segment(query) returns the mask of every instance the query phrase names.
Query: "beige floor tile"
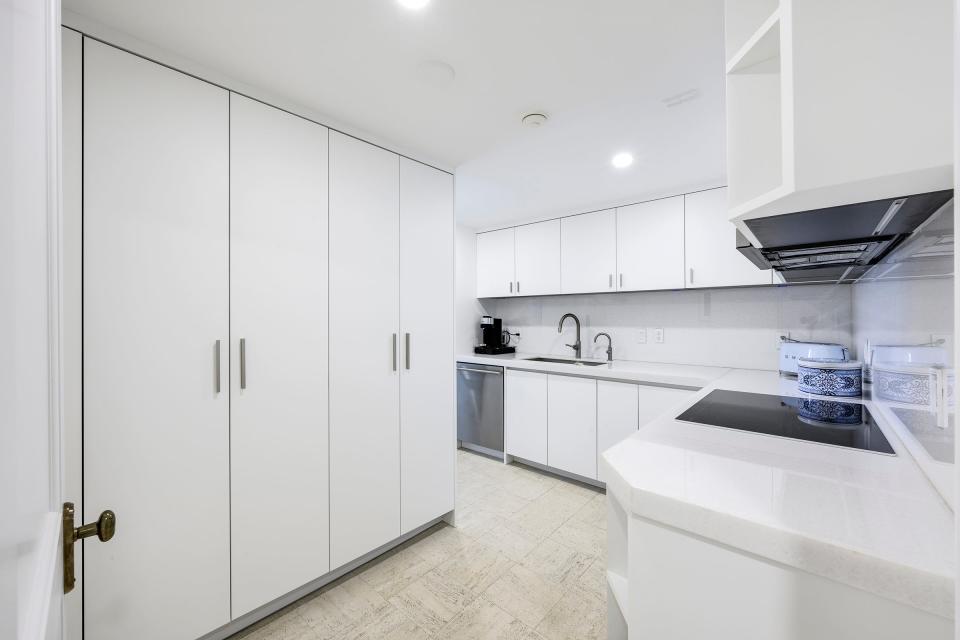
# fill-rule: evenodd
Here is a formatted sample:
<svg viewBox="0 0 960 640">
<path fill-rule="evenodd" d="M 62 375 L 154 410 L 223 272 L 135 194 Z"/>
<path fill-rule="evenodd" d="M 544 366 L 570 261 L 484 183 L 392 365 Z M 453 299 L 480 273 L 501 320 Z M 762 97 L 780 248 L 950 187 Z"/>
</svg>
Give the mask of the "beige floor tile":
<svg viewBox="0 0 960 640">
<path fill-rule="evenodd" d="M 397 609 L 391 608 L 364 628 L 349 633 L 339 637 L 335 640 L 430 640 L 432 635 L 420 627 Z"/>
<path fill-rule="evenodd" d="M 409 546 L 411 550 L 425 560 L 433 568 L 476 542 L 461 529 L 444 523 L 428 530 L 413 540 Z"/>
<path fill-rule="evenodd" d="M 569 548 L 553 539 L 547 539 L 541 543 L 524 558 L 522 562 L 524 566 L 544 579 L 554 584 L 564 586 L 573 585 L 594 561 L 594 557 L 581 551 Z"/>
<path fill-rule="evenodd" d="M 242 636 L 243 640 L 319 640 L 323 637 L 302 618 L 294 612 L 289 612 L 256 629 L 246 635 Z"/>
<path fill-rule="evenodd" d="M 406 546 L 397 551 L 384 555 L 365 566 L 359 575 L 366 582 L 378 592 L 384 599 L 388 599 L 405 588 L 428 571 L 434 566 L 411 548 Z"/>
<path fill-rule="evenodd" d="M 573 515 L 573 519 L 586 523 L 601 529 L 606 530 L 607 520 L 607 499 L 605 494 L 597 494 Z"/>
<path fill-rule="evenodd" d="M 515 562 L 519 562 L 538 545 L 539 539 L 520 528 L 510 527 L 507 523 L 495 527 L 484 534 L 482 538 L 483 543 L 497 550 Z"/>
<path fill-rule="evenodd" d="M 320 638 L 335 638 L 354 627 L 354 622 L 329 598 L 324 597 L 326 592 L 317 595 L 299 604 L 296 611 L 310 627 L 314 629 Z"/>
<path fill-rule="evenodd" d="M 559 483 L 548 492 L 539 498 L 559 509 L 569 512 L 571 516 L 581 509 L 584 505 L 599 494 L 599 492 L 585 487 L 571 481 L 564 481 Z"/>
<path fill-rule="evenodd" d="M 455 526 L 458 531 L 472 538 L 480 538 L 491 529 L 508 521 L 506 516 L 474 506 L 468 508 L 458 509 L 456 516 L 456 522 Z"/>
<path fill-rule="evenodd" d="M 606 538 L 606 532 L 596 527 L 574 519 L 570 519 L 553 532 L 550 537 L 560 543 L 575 550 L 581 551 L 595 557 L 601 557 L 605 556 Z"/>
<path fill-rule="evenodd" d="M 297 608 L 297 612 L 313 628 L 324 633 L 335 634 L 328 637 L 336 637 L 351 630 L 363 629 L 385 613 L 392 606 L 359 576 L 353 576 L 317 597 Z"/>
<path fill-rule="evenodd" d="M 465 588 L 448 584 L 432 571 L 389 600 L 394 607 L 429 633 L 436 633 L 466 607 L 476 597 Z"/>
<path fill-rule="evenodd" d="M 470 504 L 470 506 L 474 506 L 500 515 L 508 516 L 513 514 L 530 504 L 530 501 L 513 494 L 501 485 L 493 484 L 489 484 L 481 497 Z"/>
<path fill-rule="evenodd" d="M 495 549 L 479 543 L 457 554 L 434 569 L 431 573 L 436 575 L 446 584 L 472 596 L 477 597 L 504 574 L 509 570 L 514 563 L 507 557 Z"/>
<path fill-rule="evenodd" d="M 503 487 L 511 493 L 527 500 L 535 500 L 556 486 L 557 481 L 549 476 L 525 469 L 519 468 L 514 465 L 508 465 L 510 470 L 504 474 Z"/>
<path fill-rule="evenodd" d="M 606 607 L 603 601 L 576 588 L 573 588 L 565 592 L 563 596 L 547 614 L 536 630 L 551 640 L 600 640 L 606 638 Z"/>
<path fill-rule="evenodd" d="M 483 596 L 525 624 L 534 627 L 539 624 L 551 608 L 557 603 L 564 593 L 563 588 L 547 581 L 521 565 L 516 565 L 502 577 L 485 591 Z"/>
<path fill-rule="evenodd" d="M 537 540 L 542 540 L 547 538 L 576 512 L 576 507 L 564 507 L 553 504 L 542 496 L 514 514 L 510 515 L 505 524 L 511 528 L 524 532 Z"/>
<path fill-rule="evenodd" d="M 437 635 L 437 639 L 448 640 L 545 640 L 538 633 L 497 606 L 484 598 L 480 598 L 475 601 L 453 620 Z"/>
<path fill-rule="evenodd" d="M 595 596 L 601 600 L 605 600 L 607 591 L 606 570 L 606 564 L 603 559 L 597 558 L 581 575 L 576 582 L 577 587 L 590 594 Z"/>
</svg>

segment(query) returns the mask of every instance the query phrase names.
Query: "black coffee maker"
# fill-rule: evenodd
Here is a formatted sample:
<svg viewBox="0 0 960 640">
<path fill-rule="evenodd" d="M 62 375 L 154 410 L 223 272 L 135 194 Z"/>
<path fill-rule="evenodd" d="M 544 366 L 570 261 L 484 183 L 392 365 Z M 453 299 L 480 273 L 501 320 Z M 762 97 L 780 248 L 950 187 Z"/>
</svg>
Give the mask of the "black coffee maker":
<svg viewBox="0 0 960 640">
<path fill-rule="evenodd" d="M 490 316 L 482 316 L 481 321 L 481 336 L 482 344 L 474 348 L 475 353 L 480 354 L 492 355 L 514 353 L 515 347 L 503 345 L 503 339 L 502 320 L 499 318 L 493 318 Z"/>
</svg>

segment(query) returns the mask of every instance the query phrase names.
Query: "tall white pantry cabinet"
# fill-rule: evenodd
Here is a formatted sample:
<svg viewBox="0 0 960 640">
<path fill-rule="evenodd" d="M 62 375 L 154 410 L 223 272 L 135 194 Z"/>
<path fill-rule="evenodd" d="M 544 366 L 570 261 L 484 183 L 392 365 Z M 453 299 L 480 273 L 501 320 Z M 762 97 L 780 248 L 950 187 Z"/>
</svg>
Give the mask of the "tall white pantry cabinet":
<svg viewBox="0 0 960 640">
<path fill-rule="evenodd" d="M 453 176 L 439 170 L 92 39 L 83 38 L 80 46 L 65 47 L 65 82 L 83 88 L 64 103 L 66 133 L 82 147 L 82 158 L 65 165 L 66 180 L 82 186 L 68 191 L 65 226 L 83 231 L 70 235 L 83 292 L 66 305 L 82 305 L 81 351 L 83 373 L 67 378 L 67 386 L 82 390 L 82 486 L 72 486 L 87 522 L 108 507 L 118 514 L 117 536 L 108 543 L 84 545 L 83 633 L 99 639 L 195 640 L 311 584 L 317 584 L 454 510 L 455 446 L 453 352 Z"/>
</svg>

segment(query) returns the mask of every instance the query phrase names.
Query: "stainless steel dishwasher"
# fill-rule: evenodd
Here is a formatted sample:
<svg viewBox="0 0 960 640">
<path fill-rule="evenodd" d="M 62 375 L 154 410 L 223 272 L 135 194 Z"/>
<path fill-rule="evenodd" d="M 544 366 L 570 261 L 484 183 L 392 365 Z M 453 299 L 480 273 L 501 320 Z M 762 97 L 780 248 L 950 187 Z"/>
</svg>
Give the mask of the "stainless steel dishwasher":
<svg viewBox="0 0 960 640">
<path fill-rule="evenodd" d="M 463 447 L 494 455 L 502 454 L 504 446 L 504 371 L 502 367 L 469 363 L 457 362 L 457 426 L 458 440 Z"/>
</svg>

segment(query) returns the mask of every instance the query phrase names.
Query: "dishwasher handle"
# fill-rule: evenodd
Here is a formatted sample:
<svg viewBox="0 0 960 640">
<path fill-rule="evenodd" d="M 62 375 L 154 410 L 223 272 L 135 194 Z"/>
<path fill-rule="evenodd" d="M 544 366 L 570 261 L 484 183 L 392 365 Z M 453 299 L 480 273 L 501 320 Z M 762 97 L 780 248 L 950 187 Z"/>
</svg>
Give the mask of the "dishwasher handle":
<svg viewBox="0 0 960 640">
<path fill-rule="evenodd" d="M 465 367 L 458 367 L 457 371 L 481 373 L 486 374 L 498 375 L 502 375 L 501 371 L 481 369 Z"/>
</svg>

